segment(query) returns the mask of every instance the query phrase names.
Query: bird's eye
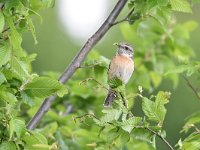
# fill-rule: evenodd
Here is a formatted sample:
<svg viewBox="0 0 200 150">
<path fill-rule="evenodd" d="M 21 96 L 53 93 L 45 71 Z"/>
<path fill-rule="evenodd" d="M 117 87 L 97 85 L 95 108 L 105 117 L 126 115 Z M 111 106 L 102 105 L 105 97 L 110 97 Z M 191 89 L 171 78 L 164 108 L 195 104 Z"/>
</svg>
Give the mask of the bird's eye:
<svg viewBox="0 0 200 150">
<path fill-rule="evenodd" d="M 129 47 L 125 46 L 125 50 L 128 50 L 128 48 Z"/>
</svg>

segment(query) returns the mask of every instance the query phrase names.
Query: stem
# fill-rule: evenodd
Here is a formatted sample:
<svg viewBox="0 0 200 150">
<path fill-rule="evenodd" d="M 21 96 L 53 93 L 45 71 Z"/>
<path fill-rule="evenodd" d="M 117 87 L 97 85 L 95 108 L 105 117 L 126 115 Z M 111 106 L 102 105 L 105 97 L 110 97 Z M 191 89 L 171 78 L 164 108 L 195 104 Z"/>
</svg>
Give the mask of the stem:
<svg viewBox="0 0 200 150">
<path fill-rule="evenodd" d="M 144 128 L 148 130 L 160 138 L 170 149 L 170 150 L 174 150 L 174 149 L 168 141 L 161 135 L 148 127 L 146 127 Z"/>
<path fill-rule="evenodd" d="M 103 88 L 107 90 L 108 92 L 109 90 L 109 89 L 98 81 L 94 78 L 90 77 L 91 78 L 88 78 L 82 81 L 80 84 L 84 84 L 86 82 L 90 80 L 94 81 L 98 84 Z"/>
<path fill-rule="evenodd" d="M 199 95 L 197 90 L 195 88 L 187 77 L 183 76 L 183 77 L 187 83 L 187 84 L 192 90 L 198 99 L 200 100 L 200 95 Z"/>
<path fill-rule="evenodd" d="M 115 22 L 111 25 L 113 26 L 123 22 L 128 21 L 129 18 L 132 14 L 134 10 L 134 8 L 132 9 L 131 10 L 126 17 L 121 20 Z"/>
<path fill-rule="evenodd" d="M 83 46 L 78 53 L 74 58 L 71 63 L 66 69 L 62 75 L 60 76 L 59 81 L 62 83 L 64 83 L 69 80 L 74 73 L 80 66 L 82 62 L 83 62 L 87 55 L 92 49 L 102 38 L 113 25 L 113 24 L 123 8 L 127 2 L 127 0 L 118 0 L 117 4 L 115 6 L 111 12 L 108 17 L 98 30 L 91 36 Z M 27 126 L 27 128 L 31 130 L 35 129 L 40 121 L 51 106 L 52 102 L 55 100 L 56 96 L 52 96 L 50 97 L 45 99 L 36 113 L 30 121 Z"/>
</svg>

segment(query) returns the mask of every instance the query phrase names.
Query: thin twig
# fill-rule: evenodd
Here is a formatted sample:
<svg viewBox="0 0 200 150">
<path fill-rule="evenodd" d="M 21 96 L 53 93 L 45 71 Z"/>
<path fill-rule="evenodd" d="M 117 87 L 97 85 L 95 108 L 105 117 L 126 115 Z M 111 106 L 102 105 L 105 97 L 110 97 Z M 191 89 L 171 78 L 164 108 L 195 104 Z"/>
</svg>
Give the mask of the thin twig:
<svg viewBox="0 0 200 150">
<path fill-rule="evenodd" d="M 128 13 L 126 17 L 121 20 L 115 22 L 111 25 L 113 26 L 126 21 L 130 21 L 128 20 L 129 18 L 132 14 L 134 10 L 134 9 L 133 7 L 129 13 Z"/>
<path fill-rule="evenodd" d="M 183 77 L 187 83 L 188 85 L 193 91 L 198 99 L 200 100 L 200 95 L 199 95 L 197 90 L 195 88 L 187 77 L 183 76 Z"/>
<path fill-rule="evenodd" d="M 112 11 L 109 15 L 108 17 L 98 30 L 90 37 L 80 50 L 71 63 L 66 69 L 62 75 L 60 76 L 59 81 L 62 83 L 64 83 L 69 80 L 76 70 L 80 67 L 82 62 L 83 62 L 87 55 L 92 49 L 102 38 L 108 31 L 113 25 L 113 24 L 128 0 L 118 0 L 117 4 L 115 6 Z M 52 96 L 50 97 L 45 99 L 36 113 L 30 121 L 27 126 L 27 128 L 31 130 L 35 129 L 40 121 L 51 106 L 52 102 L 55 100 L 56 96 Z"/>
<path fill-rule="evenodd" d="M 94 78 L 90 77 L 91 78 L 88 78 L 82 81 L 80 84 L 82 84 L 90 80 L 94 81 L 98 84 L 103 88 L 107 90 L 108 92 L 109 90 L 109 89 L 98 81 Z"/>
<path fill-rule="evenodd" d="M 160 138 L 170 149 L 170 150 L 174 150 L 174 149 L 170 143 L 161 135 L 148 127 L 146 127 L 144 128 L 148 130 Z"/>
</svg>

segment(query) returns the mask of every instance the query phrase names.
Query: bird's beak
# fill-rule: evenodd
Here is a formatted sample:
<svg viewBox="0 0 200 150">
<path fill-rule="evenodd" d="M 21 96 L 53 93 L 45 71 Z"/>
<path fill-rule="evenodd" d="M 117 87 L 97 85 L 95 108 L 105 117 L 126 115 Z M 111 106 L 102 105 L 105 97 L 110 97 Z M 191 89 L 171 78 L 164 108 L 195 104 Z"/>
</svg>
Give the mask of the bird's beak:
<svg viewBox="0 0 200 150">
<path fill-rule="evenodd" d="M 119 47 L 119 43 L 115 43 L 112 45 Z"/>
</svg>

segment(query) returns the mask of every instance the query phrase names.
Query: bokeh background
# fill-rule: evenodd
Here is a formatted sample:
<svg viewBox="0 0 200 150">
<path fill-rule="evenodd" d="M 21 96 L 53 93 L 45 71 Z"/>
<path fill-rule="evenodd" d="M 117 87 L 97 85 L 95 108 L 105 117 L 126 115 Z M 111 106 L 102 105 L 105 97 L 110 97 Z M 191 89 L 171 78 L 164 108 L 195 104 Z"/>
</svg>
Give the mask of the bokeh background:
<svg viewBox="0 0 200 150">
<path fill-rule="evenodd" d="M 116 0 L 109 1 L 105 0 L 81 0 L 64 0 L 57 0 L 54 7 L 41 12 L 40 13 L 43 19 L 41 23 L 39 17 L 34 17 L 34 23 L 36 27 L 36 32 L 38 43 L 35 45 L 31 34 L 25 32 L 24 36 L 23 47 L 30 53 L 37 53 L 37 57 L 33 64 L 33 71 L 41 74 L 46 71 L 54 71 L 62 73 L 66 67 L 87 39 L 100 25 L 106 17 L 116 2 Z M 174 90 L 171 82 L 165 82 L 157 89 L 160 90 L 171 91 L 172 93 L 171 101 L 167 106 L 168 111 L 165 119 L 164 128 L 167 133 L 167 139 L 174 145 L 180 137 L 184 138 L 184 135 L 179 133 L 184 123 L 184 119 L 195 111 L 199 110 L 200 105 L 199 101 L 183 79 L 180 78 L 179 86 Z M 95 48 L 104 56 L 110 58 L 115 54 L 115 48 L 112 44 L 123 40 L 119 26 L 115 26 L 109 31 L 103 39 L 99 42 Z M 183 22 L 187 20 L 194 20 L 200 25 L 200 19 L 199 15 L 200 5 L 195 5 L 193 8 L 193 13 L 174 13 L 178 23 L 179 22 Z M 200 58 L 200 53 L 199 49 L 200 45 L 199 39 L 200 31 L 199 25 L 196 30 L 192 34 L 189 43 L 192 46 L 196 53 L 196 59 Z M 160 140 L 158 149 L 167 149 Z M 127 13 L 128 9 L 127 7 L 118 18 L 122 17 Z M 138 53 L 136 49 L 134 53 Z"/>
</svg>

